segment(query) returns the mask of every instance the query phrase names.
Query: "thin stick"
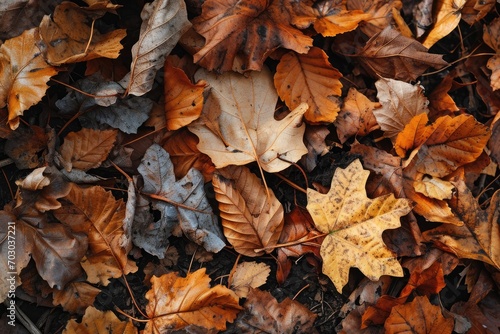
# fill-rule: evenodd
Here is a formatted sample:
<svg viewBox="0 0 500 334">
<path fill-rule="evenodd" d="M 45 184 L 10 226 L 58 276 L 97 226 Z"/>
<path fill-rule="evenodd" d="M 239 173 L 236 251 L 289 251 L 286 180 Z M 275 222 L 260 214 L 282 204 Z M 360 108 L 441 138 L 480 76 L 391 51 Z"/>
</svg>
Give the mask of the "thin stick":
<svg viewBox="0 0 500 334">
<path fill-rule="evenodd" d="M 301 292 L 308 288 L 309 286 L 310 288 L 310 284 L 308 284 L 306 285 L 297 292 L 292 299 L 293 300 L 295 300 Z"/>
</svg>

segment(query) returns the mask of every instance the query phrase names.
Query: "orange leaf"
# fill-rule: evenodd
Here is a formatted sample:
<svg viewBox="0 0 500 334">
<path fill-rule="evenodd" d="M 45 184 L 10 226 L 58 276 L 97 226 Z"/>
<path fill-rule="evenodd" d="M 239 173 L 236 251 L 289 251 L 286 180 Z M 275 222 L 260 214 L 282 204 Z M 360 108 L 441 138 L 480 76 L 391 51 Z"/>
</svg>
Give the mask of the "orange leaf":
<svg viewBox="0 0 500 334">
<path fill-rule="evenodd" d="M 231 70 L 237 53 L 245 56 L 241 71 L 261 70 L 264 61 L 270 53 L 280 47 L 293 50 L 299 53 L 306 53 L 312 45 L 312 39 L 290 24 L 293 13 L 287 0 L 208 0 L 203 3 L 202 14 L 193 20 L 193 28 L 207 40 L 203 48 L 194 55 L 194 61 L 209 70 L 215 70 L 219 72 Z"/>
<path fill-rule="evenodd" d="M 48 87 L 47 83 L 51 77 L 58 73 L 57 69 L 46 63 L 35 43 L 35 39 L 38 32 L 38 28 L 34 28 L 29 30 L 24 31 L 21 35 L 6 41 L 0 46 L 0 81 L 2 84 L 0 87 L 0 109 L 8 105 L 9 115 L 8 119 L 10 127 L 14 130 L 19 126 L 19 118 L 25 110 L 38 103 L 45 94 Z"/>
<path fill-rule="evenodd" d="M 117 130 L 95 130 L 84 128 L 77 132 L 71 132 L 65 137 L 64 142 L 61 146 L 60 150 L 62 159 L 67 163 L 66 168 L 67 171 L 71 171 L 72 167 L 86 171 L 92 168 L 99 167 L 106 158 L 113 147 L 116 139 L 117 134 Z"/>
<path fill-rule="evenodd" d="M 451 334 L 453 331 L 454 320 L 450 318 L 447 319 L 442 316 L 440 307 L 431 304 L 426 296 L 418 296 L 410 303 L 403 305 L 395 306 L 392 310 L 390 315 L 384 325 L 385 332 L 389 334 L 407 332 L 412 332 L 426 334 Z"/>
<path fill-rule="evenodd" d="M 337 97 L 341 95 L 342 83 L 338 80 L 343 76 L 338 70 L 332 67 L 325 52 L 321 49 L 316 47 L 312 47 L 307 54 L 298 54 L 294 52 L 290 52 L 286 54 L 281 58 L 276 70 L 274 78 L 274 85 L 280 97 L 291 110 L 299 106 L 302 102 L 306 102 L 309 106 L 304 116 L 308 121 L 313 123 L 334 121 L 340 108 L 340 103 Z"/>
<path fill-rule="evenodd" d="M 112 311 L 107 311 L 103 312 L 96 309 L 92 306 L 89 306 L 86 310 L 81 323 L 77 323 L 74 319 L 69 320 L 63 332 L 61 333 L 66 334 L 78 333 L 84 334 L 107 333 L 132 334 L 137 334 L 137 330 L 134 326 L 131 319 L 124 322 L 120 321 Z"/>
<path fill-rule="evenodd" d="M 64 2 L 56 7 L 53 14 L 44 16 L 39 28 L 38 45 L 48 63 L 55 66 L 70 63 L 74 63 L 103 57 L 106 58 L 118 58 L 120 51 L 123 47 L 120 42 L 126 35 L 126 29 L 119 29 L 103 34 L 94 26 L 96 20 L 100 18 L 109 12 L 114 12 L 118 5 L 108 6 L 102 3 L 93 5 L 89 7 L 82 7 L 70 2 Z"/>
<path fill-rule="evenodd" d="M 53 290 L 53 301 L 54 305 L 61 305 L 65 311 L 72 313 L 84 314 L 85 311 L 88 307 L 93 305 L 96 297 L 101 291 L 100 289 L 96 288 L 89 284 L 85 282 L 72 282 L 67 284 L 63 290 Z"/>
<path fill-rule="evenodd" d="M 199 117 L 202 111 L 203 103 L 203 91 L 206 85 L 205 81 L 201 80 L 196 84 L 192 84 L 190 80 L 182 70 L 171 65 L 167 59 L 164 67 L 165 83 L 164 81 L 165 103 L 165 110 L 168 130 L 176 130 L 187 125 Z"/>
<path fill-rule="evenodd" d="M 253 257 L 264 255 L 264 250 L 256 251 L 263 248 L 276 245 L 283 227 L 283 207 L 270 189 L 265 189 L 261 180 L 251 173 L 247 167 L 235 166 L 227 166 L 214 175 L 213 182 L 225 236 L 234 247 L 237 252 L 243 255 Z M 273 252 L 270 249 L 267 253 Z"/>
<path fill-rule="evenodd" d="M 439 0 L 433 5 L 434 19 L 434 23 L 433 27 L 424 39 L 422 43 L 424 47 L 431 48 L 437 41 L 446 36 L 456 28 L 461 18 L 461 11 L 467 0 Z"/>
<path fill-rule="evenodd" d="M 433 111 L 437 112 L 441 111 L 445 111 L 445 110 L 454 112 L 459 110 L 455 102 L 452 98 L 448 93 L 451 88 L 453 84 L 453 78 L 451 75 L 447 75 L 435 89 L 431 93 L 428 98 L 429 98 L 429 108 Z"/>
<path fill-rule="evenodd" d="M 374 1 L 368 0 L 346 0 L 347 10 L 360 10 L 370 15 L 369 19 L 359 26 L 361 31 L 370 37 L 379 32 L 388 26 L 394 24 L 393 19 L 395 22 L 394 15 L 395 10 L 398 14 L 403 4 L 398 0 Z"/>
<path fill-rule="evenodd" d="M 238 303 L 238 298 L 234 292 L 221 285 L 210 288 L 210 278 L 205 272 L 205 267 L 189 274 L 184 278 L 180 277 L 175 273 L 170 273 L 157 277 L 153 276 L 151 280 L 152 288 L 146 293 L 146 297 L 149 301 L 146 310 L 149 320 L 146 325 L 144 332 L 146 334 L 164 333 L 168 330 L 174 330 L 181 329 L 191 324 L 195 324 L 206 329 L 216 328 L 218 330 L 226 330 L 226 322 L 232 322 L 241 308 Z"/>
</svg>

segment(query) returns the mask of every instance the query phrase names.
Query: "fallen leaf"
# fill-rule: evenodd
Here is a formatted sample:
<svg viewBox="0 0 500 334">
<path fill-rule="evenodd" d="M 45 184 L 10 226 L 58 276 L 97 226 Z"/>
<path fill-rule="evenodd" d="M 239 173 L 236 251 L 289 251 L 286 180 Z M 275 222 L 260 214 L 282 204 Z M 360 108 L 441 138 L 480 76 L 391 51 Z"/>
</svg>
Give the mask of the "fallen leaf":
<svg viewBox="0 0 500 334">
<path fill-rule="evenodd" d="M 229 166 L 215 173 L 212 181 L 219 206 L 225 236 L 238 253 L 251 257 L 260 256 L 273 250 L 264 251 L 259 249 L 276 245 L 283 227 L 283 207 L 271 190 L 264 187 L 261 180 L 246 167 L 240 166 Z"/>
<path fill-rule="evenodd" d="M 424 113 L 428 113 L 428 100 L 423 94 L 422 88 L 418 85 L 412 85 L 401 81 L 390 79 L 380 79 L 375 84 L 377 88 L 377 96 L 382 107 L 372 111 L 381 129 L 385 132 L 384 135 L 394 141 L 396 136 L 401 132 L 414 116 Z"/>
<path fill-rule="evenodd" d="M 448 93 L 452 87 L 453 83 L 453 78 L 451 75 L 447 75 L 435 89 L 430 93 L 428 97 L 429 101 L 429 107 L 431 111 L 437 112 L 446 110 L 453 112 L 460 110 L 453 99 Z"/>
<path fill-rule="evenodd" d="M 131 319 L 127 321 L 120 321 L 112 311 L 107 311 L 103 312 L 90 305 L 85 311 L 82 321 L 79 324 L 75 319 L 70 319 L 66 325 L 63 334 L 79 333 L 83 334 L 108 333 L 131 334 L 136 334 L 137 330 L 134 325 Z"/>
<path fill-rule="evenodd" d="M 152 144 L 146 152 L 138 169 L 143 178 L 142 194 L 156 195 L 156 208 L 162 211 L 162 216 L 167 219 L 175 218 L 183 232 L 189 239 L 211 252 L 218 253 L 225 245 L 224 238 L 212 209 L 205 195 L 203 177 L 198 170 L 192 169 L 180 180 L 176 182 L 172 163 L 167 152 L 157 144 Z"/>
<path fill-rule="evenodd" d="M 230 72 L 217 76 L 202 69 L 195 74 L 196 80 L 203 79 L 209 83 L 211 90 L 204 106 L 202 116 L 189 126 L 189 130 L 196 134 L 200 140 L 197 146 L 200 151 L 210 156 L 216 167 L 220 168 L 230 165 L 243 165 L 256 160 L 263 170 L 271 173 L 280 171 L 288 167 L 290 163 L 298 161 L 308 151 L 302 141 L 305 125 L 301 125 L 302 115 L 307 111 L 307 104 L 301 104 L 283 119 L 279 121 L 274 120 L 274 110 L 278 98 L 272 82 L 272 75 L 268 69 L 264 68 L 261 72 L 251 71 L 248 78 L 238 73 Z"/>
<path fill-rule="evenodd" d="M 487 67 L 489 69 L 492 71 L 490 79 L 490 84 L 493 90 L 494 91 L 500 89 L 500 33 L 498 32 L 500 28 L 500 18 L 496 18 L 487 26 L 485 25 L 483 29 L 483 39 L 485 43 L 493 49 L 497 54 L 488 60 Z"/>
<path fill-rule="evenodd" d="M 116 139 L 117 134 L 117 130 L 105 130 L 101 131 L 83 128 L 83 129 L 77 132 L 72 132 L 66 135 L 64 142 L 61 146 L 60 149 L 61 156 L 67 164 L 66 170 L 70 172 L 72 168 L 76 168 L 85 171 L 90 169 L 99 167 L 106 158 L 113 147 Z"/>
<path fill-rule="evenodd" d="M 363 0 L 347 0 L 346 5 L 348 10 L 360 10 L 370 15 L 369 19 L 360 24 L 360 30 L 368 36 L 372 36 L 381 31 L 388 26 L 394 23 L 395 19 L 394 16 L 394 12 L 399 13 L 403 4 L 398 0 L 379 1 Z"/>
<path fill-rule="evenodd" d="M 32 125 L 28 128 L 19 128 L 15 131 L 13 131 L 9 134 L 4 146 L 4 153 L 12 159 L 18 169 L 30 169 L 42 166 L 43 162 L 39 157 L 39 152 L 42 153 L 47 148 L 48 136 L 44 129 L 36 125 Z"/>
<path fill-rule="evenodd" d="M 387 334 L 406 332 L 412 332 L 434 334 L 442 334 L 452 333 L 454 323 L 453 319 L 443 317 L 440 307 L 431 304 L 426 296 L 417 296 L 412 302 L 404 305 L 395 306 L 392 310 L 390 315 L 384 325 L 384 328 Z"/>
<path fill-rule="evenodd" d="M 428 53 L 428 49 L 414 39 L 404 36 L 392 27 L 389 26 L 379 33 L 370 38 L 362 50 L 356 56 L 365 70 L 374 78 L 382 78 L 394 79 L 404 81 L 414 81 L 430 67 L 439 69 L 449 64 L 443 60 L 441 55 Z"/>
<path fill-rule="evenodd" d="M 187 31 L 191 25 L 187 18 L 187 12 L 185 2 L 178 0 L 156 0 L 151 3 L 145 4 L 141 13 L 142 23 L 139 39 L 132 48 L 132 60 L 130 74 L 120 81 L 121 85 L 127 88 L 125 93 L 140 96 L 151 90 L 157 71 L 164 66 L 165 57 L 170 53 L 177 43 L 183 33 Z"/>
<path fill-rule="evenodd" d="M 0 86 L 0 108 L 8 107 L 9 113 L 8 122 L 13 131 L 19 126 L 19 116 L 23 115 L 23 112 L 39 102 L 45 94 L 48 87 L 47 83 L 51 77 L 57 74 L 58 70 L 46 63 L 35 43 L 35 39 L 38 32 L 38 27 L 25 31 L 19 36 L 5 41 L 0 47 L 0 81 L 3 83 Z"/>
<path fill-rule="evenodd" d="M 165 83 L 164 81 L 165 103 L 165 110 L 168 130 L 176 130 L 187 125 L 198 118 L 202 112 L 203 104 L 203 93 L 206 83 L 202 80 L 193 85 L 186 74 L 180 69 L 171 65 L 167 59 L 164 67 Z"/>
<path fill-rule="evenodd" d="M 189 274 L 184 278 L 180 277 L 175 273 L 170 273 L 157 277 L 151 277 L 152 288 L 145 294 L 149 302 L 145 308 L 149 319 L 144 330 L 144 334 L 162 333 L 168 330 L 181 329 L 191 324 L 195 324 L 206 329 L 216 328 L 218 330 L 226 330 L 226 322 L 232 322 L 241 309 L 238 303 L 238 298 L 234 292 L 221 285 L 210 288 L 210 278 L 205 272 L 205 267 Z"/>
<path fill-rule="evenodd" d="M 354 135 L 364 136 L 374 130 L 378 127 L 377 121 L 372 110 L 382 107 L 380 103 L 371 101 L 364 95 L 354 88 L 350 88 L 347 96 L 344 100 L 340 113 L 334 122 L 340 142 L 343 143 L 349 138 Z"/>
<path fill-rule="evenodd" d="M 433 7 L 434 17 L 434 24 L 432 28 L 422 41 L 422 45 L 427 48 L 430 48 L 439 40 L 446 36 L 456 28 L 461 18 L 461 11 L 467 0 L 437 0 Z"/>
<path fill-rule="evenodd" d="M 264 263 L 250 262 L 245 262 L 238 264 L 235 270 L 232 274 L 231 278 L 230 289 L 240 298 L 247 298 L 249 291 L 253 288 L 257 288 L 265 284 L 270 273 L 271 269 L 268 265 Z"/>
<path fill-rule="evenodd" d="M 63 290 L 55 290 L 53 293 L 53 305 L 61 305 L 66 312 L 74 313 L 83 314 L 88 307 L 93 305 L 96 297 L 101 291 L 101 290 L 85 282 L 72 282 L 67 284 Z"/>
<path fill-rule="evenodd" d="M 87 7 L 81 7 L 74 3 L 65 1 L 57 6 L 51 15 L 45 15 L 42 20 L 39 27 L 39 34 L 37 37 L 37 46 L 39 47 L 48 63 L 54 66 L 59 66 L 63 64 L 80 62 L 103 57 L 106 58 L 117 58 L 123 46 L 119 43 L 126 35 L 126 29 L 117 29 L 101 34 L 95 26 L 95 22 L 107 13 L 112 12 L 119 6 L 115 5 L 110 7 L 99 4 Z"/>
<path fill-rule="evenodd" d="M 392 253 L 384 244 L 382 238 L 382 232 L 387 229 L 393 229 L 401 226 L 400 217 L 405 215 L 411 211 L 410 201 L 403 199 L 396 199 L 392 194 L 371 199 L 366 197 L 365 184 L 370 172 L 363 169 L 359 160 L 355 160 L 345 169 L 337 168 L 333 177 L 330 189 L 328 194 L 321 194 L 311 189 L 307 192 L 308 202 L 307 208 L 313 218 L 317 228 L 324 233 L 329 233 L 323 242 L 321 248 L 321 255 L 323 259 L 323 271 L 333 282 L 339 292 L 348 281 L 349 267 L 358 267 L 369 279 L 376 280 L 382 275 L 389 275 L 399 277 L 403 276 L 403 272 L 399 263 Z"/>
<path fill-rule="evenodd" d="M 465 4 L 461 11 L 461 19 L 468 23 L 471 27 L 474 23 L 478 22 L 486 16 L 492 9 L 495 5 L 497 1 L 491 0 L 466 0 Z"/>
<path fill-rule="evenodd" d="M 326 122 L 333 122 L 337 116 L 337 114 L 340 109 L 340 102 L 338 98 L 341 94 L 342 84 L 339 79 L 343 76 L 340 72 L 331 65 L 325 52 L 321 49 L 316 47 L 312 47 L 307 54 L 298 54 L 294 52 L 289 52 L 282 57 L 276 69 L 276 73 L 274 76 L 274 85 L 281 99 L 284 100 L 289 109 L 295 109 L 302 103 L 307 103 L 309 107 L 304 115 L 305 120 L 313 123 Z"/>
<path fill-rule="evenodd" d="M 303 333 L 314 334 L 318 333 L 314 325 L 317 315 L 298 302 L 287 298 L 280 303 L 267 291 L 261 291 L 257 289 L 251 289 L 244 306 L 244 311 L 240 313 L 235 323 L 236 328 L 242 333 L 248 334 L 253 333 Z"/>
<path fill-rule="evenodd" d="M 240 67 L 241 71 L 261 70 L 264 61 L 270 53 L 280 47 L 292 50 L 298 53 L 307 53 L 312 44 L 312 39 L 290 24 L 293 14 L 287 0 L 263 0 L 253 1 L 245 0 L 241 1 L 231 0 L 206 0 L 202 6 L 202 14 L 193 20 L 193 28 L 205 38 L 206 42 L 202 49 L 193 56 L 195 62 L 211 71 L 224 72 L 232 69 L 236 55 L 243 55 L 243 63 Z"/>
</svg>

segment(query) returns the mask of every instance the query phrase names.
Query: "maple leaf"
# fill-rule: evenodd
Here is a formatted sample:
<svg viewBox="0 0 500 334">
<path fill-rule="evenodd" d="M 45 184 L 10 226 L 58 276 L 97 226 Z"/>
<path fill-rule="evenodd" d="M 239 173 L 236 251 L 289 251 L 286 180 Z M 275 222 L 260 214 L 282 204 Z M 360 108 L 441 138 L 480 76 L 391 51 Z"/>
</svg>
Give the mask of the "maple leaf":
<svg viewBox="0 0 500 334">
<path fill-rule="evenodd" d="M 144 180 L 144 185 L 141 190 L 143 194 L 155 195 L 156 202 L 155 207 L 162 212 L 163 219 L 170 220 L 169 228 L 165 231 L 169 236 L 177 220 L 184 234 L 191 240 L 211 252 L 219 252 L 225 245 L 224 238 L 217 221 L 217 217 L 213 213 L 210 205 L 205 195 L 203 177 L 198 170 L 192 169 L 179 181 L 175 180 L 172 163 L 167 152 L 157 144 L 153 144 L 147 150 L 138 169 Z"/>
<path fill-rule="evenodd" d="M 384 244 L 382 238 L 382 232 L 387 229 L 393 229 L 401 226 L 399 218 L 405 215 L 411 211 L 410 201 L 403 199 L 396 199 L 392 194 L 371 199 L 367 198 L 364 187 L 370 171 L 364 170 L 359 160 L 355 160 L 345 169 L 337 168 L 333 177 L 330 190 L 324 195 L 308 188 L 308 203 L 307 208 L 314 220 L 316 226 L 322 233 L 329 233 L 323 242 L 321 248 L 321 255 L 323 259 L 323 271 L 333 282 L 338 291 L 342 291 L 342 287 L 348 282 L 349 267 L 358 267 L 369 279 L 376 280 L 382 275 L 388 275 L 401 277 L 403 273 L 401 266 L 390 250 Z"/>
<path fill-rule="evenodd" d="M 442 55 L 428 53 L 428 49 L 414 39 L 405 36 L 389 26 L 369 39 L 364 47 L 356 56 L 365 70 L 376 79 L 381 77 L 407 81 L 414 81 L 430 67 L 439 69 L 449 64 L 442 59 Z"/>
<path fill-rule="evenodd" d="M 447 35 L 456 28 L 461 18 L 461 11 L 467 0 L 438 0 L 433 6 L 433 11 L 435 14 L 435 21 L 432 28 L 422 41 L 423 47 L 430 48 L 439 40 Z"/>
<path fill-rule="evenodd" d="M 151 281 L 151 289 L 145 294 L 149 302 L 145 308 L 149 319 L 144 330 L 144 334 L 162 333 L 168 330 L 181 329 L 191 324 L 195 324 L 206 329 L 216 328 L 218 330 L 224 330 L 227 322 L 232 322 L 241 308 L 238 303 L 238 298 L 234 292 L 221 285 L 210 288 L 210 278 L 205 272 L 205 267 L 189 274 L 184 278 L 180 277 L 175 273 L 169 273 L 158 277 L 152 276 Z"/>
<path fill-rule="evenodd" d="M 105 311 L 105 312 L 98 310 L 92 306 L 89 306 L 86 310 L 81 323 L 78 323 L 75 319 L 70 319 L 66 325 L 63 334 L 80 333 L 84 334 L 107 333 L 133 334 L 137 334 L 137 330 L 134 325 L 131 319 L 127 321 L 120 321 L 112 311 Z"/>
<path fill-rule="evenodd" d="M 194 62 L 210 70 L 221 72 L 231 70 L 236 56 L 240 55 L 244 57 L 241 71 L 261 70 L 264 61 L 270 53 L 280 47 L 293 50 L 299 53 L 306 53 L 312 45 L 312 39 L 290 25 L 294 14 L 288 0 L 243 0 L 239 1 L 233 0 L 206 0 L 202 6 L 202 14 L 192 20 L 194 29 L 206 39 L 206 43 L 201 50 L 194 54 Z"/>
<path fill-rule="evenodd" d="M 251 288 L 257 288 L 266 283 L 268 277 L 271 269 L 268 265 L 264 263 L 250 262 L 244 262 L 239 264 L 231 275 L 229 281 L 230 282 L 229 286 L 232 291 L 234 291 L 237 296 L 241 298 L 246 298 Z"/>
<path fill-rule="evenodd" d="M 80 62 L 102 57 L 109 58 L 118 58 L 120 51 L 123 47 L 120 42 L 126 35 L 126 29 L 118 29 L 102 34 L 94 27 L 95 21 L 109 12 L 114 12 L 118 5 L 106 6 L 102 4 L 95 4 L 88 7 L 81 7 L 74 3 L 68 2 L 64 2 L 56 7 L 53 14 L 44 16 L 39 27 L 39 36 L 37 36 L 37 44 L 48 63 L 54 66 L 58 66 L 63 64 Z"/>
<path fill-rule="evenodd" d="M 58 70 L 46 63 L 35 43 L 35 39 L 38 32 L 38 27 L 25 31 L 19 36 L 5 41 L 0 47 L 0 108 L 8 107 L 9 113 L 8 122 L 13 131 L 19 126 L 19 117 L 26 110 L 40 101 L 48 88 L 47 83 L 51 77 L 57 74 Z"/>
<path fill-rule="evenodd" d="M 264 67 L 261 72 L 251 71 L 248 78 L 238 73 L 230 72 L 217 76 L 202 69 L 196 73 L 195 78 L 207 80 L 211 88 L 200 119 L 192 123 L 188 128 L 200 138 L 200 142 L 197 146 L 199 150 L 209 156 L 218 169 L 232 164 L 237 165 L 243 165 L 256 160 L 264 171 L 271 172 L 277 172 L 286 168 L 291 164 L 286 161 L 297 162 L 308 151 L 302 141 L 305 125 L 301 124 L 302 115 L 307 111 L 307 104 L 301 104 L 283 119 L 279 121 L 274 120 L 274 111 L 278 97 L 274 88 L 270 71 Z"/>
<path fill-rule="evenodd" d="M 139 39 L 132 48 L 132 59 L 130 73 L 119 82 L 123 87 L 127 87 L 126 93 L 140 96 L 151 90 L 155 77 L 157 71 L 164 66 L 165 59 L 175 46 L 183 33 L 187 31 L 191 25 L 187 18 L 187 9 L 184 1 L 178 0 L 156 0 L 151 3 L 146 3 L 141 13 L 142 23 Z"/>
<path fill-rule="evenodd" d="M 296 108 L 303 102 L 307 103 L 309 107 L 304 115 L 305 119 L 313 123 L 334 121 L 340 108 L 340 103 L 337 97 L 341 95 L 342 84 L 339 80 L 343 75 L 329 63 L 326 53 L 318 47 L 312 47 L 307 54 L 298 54 L 294 52 L 289 52 L 282 57 L 276 69 L 276 73 L 274 77 L 274 85 L 280 97 L 291 110 Z"/>
<path fill-rule="evenodd" d="M 317 315 L 298 302 L 287 298 L 280 303 L 267 291 L 261 291 L 257 289 L 251 289 L 246 301 L 244 305 L 245 309 L 238 317 L 235 323 L 236 328 L 242 333 L 248 334 L 253 333 L 306 333 L 313 334 L 318 333 L 314 326 L 314 322 Z"/>
<path fill-rule="evenodd" d="M 214 173 L 213 183 L 219 208 L 225 235 L 228 240 L 240 254 L 252 257 L 263 255 L 266 251 L 258 249 L 276 245 L 283 226 L 283 207 L 271 190 L 264 187 L 261 180 L 256 177 L 248 168 L 241 166 L 229 166 Z"/>
</svg>

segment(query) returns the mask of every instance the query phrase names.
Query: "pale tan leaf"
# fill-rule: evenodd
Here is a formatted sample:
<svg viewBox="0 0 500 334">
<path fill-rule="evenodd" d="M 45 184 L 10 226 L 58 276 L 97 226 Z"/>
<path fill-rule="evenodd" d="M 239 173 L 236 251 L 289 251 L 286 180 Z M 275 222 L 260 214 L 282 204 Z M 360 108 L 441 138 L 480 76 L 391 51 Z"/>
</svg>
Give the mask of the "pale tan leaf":
<svg viewBox="0 0 500 334">
<path fill-rule="evenodd" d="M 415 180 L 414 185 L 415 191 L 422 194 L 427 197 L 442 200 L 451 198 L 453 193 L 454 187 L 450 182 L 441 180 L 442 179 L 425 176 L 420 180 Z"/>
<path fill-rule="evenodd" d="M 0 46 L 0 108 L 8 107 L 9 113 L 8 121 L 10 126 L 13 130 L 17 128 L 19 124 L 19 117 L 23 112 L 39 102 L 45 94 L 48 87 L 47 83 L 51 77 L 57 74 L 58 70 L 46 63 L 40 51 L 35 44 L 35 39 L 38 32 L 38 28 L 33 28 L 22 33 L 21 35 L 6 41 Z"/>
<path fill-rule="evenodd" d="M 277 172 L 286 168 L 291 164 L 286 161 L 297 162 L 308 151 L 302 141 L 305 125 L 301 125 L 302 115 L 307 111 L 307 104 L 301 104 L 283 119 L 279 121 L 274 120 L 275 105 L 278 99 L 272 80 L 272 74 L 266 67 L 259 72 L 253 71 L 246 77 L 238 73 L 230 72 L 218 76 L 203 69 L 199 70 L 194 77 L 198 80 L 203 79 L 209 83 L 211 90 L 204 107 L 201 118 L 189 125 L 189 130 L 195 133 L 200 139 L 197 149 L 210 156 L 216 167 L 220 168 L 230 165 L 243 165 L 256 160 L 264 171 L 271 172 Z"/>
<path fill-rule="evenodd" d="M 370 280 L 377 280 L 382 275 L 388 275 L 402 277 L 403 271 L 397 259 L 382 241 L 382 232 L 387 229 L 394 229 L 400 226 L 400 217 L 405 215 L 411 211 L 410 201 L 405 199 L 396 199 L 392 194 L 370 199 L 366 195 L 365 185 L 370 171 L 364 170 L 359 160 L 355 160 L 345 169 L 337 168 L 333 177 L 330 190 L 327 194 L 322 194 L 311 189 L 307 192 L 308 202 L 307 209 L 311 214 L 317 228 L 324 233 L 329 233 L 323 242 L 321 248 L 321 255 L 323 259 L 323 271 L 333 282 L 339 293 L 347 282 L 350 268 L 354 267 L 359 268 Z"/>
<path fill-rule="evenodd" d="M 243 255 L 253 257 L 262 255 L 266 252 L 258 249 L 276 245 L 283 227 L 284 217 L 283 207 L 269 188 L 267 193 L 261 180 L 251 173 L 247 167 L 237 166 L 228 166 L 214 174 L 213 182 L 225 236 L 234 247 L 236 251 Z"/>
<path fill-rule="evenodd" d="M 45 171 L 46 167 L 41 167 L 34 170 L 27 176 L 22 180 L 16 181 L 16 185 L 20 187 L 25 189 L 34 191 L 42 189 L 50 184 L 50 179 L 42 174 Z"/>
<path fill-rule="evenodd" d="M 235 292 L 238 297 L 242 298 L 246 298 L 251 288 L 257 288 L 266 283 L 268 277 L 270 273 L 271 269 L 268 265 L 264 263 L 250 262 L 243 262 L 238 265 L 232 276 L 231 282 L 230 289 Z"/>
<path fill-rule="evenodd" d="M 284 100 L 289 109 L 295 109 L 303 102 L 307 103 L 309 107 L 304 115 L 305 119 L 313 123 L 334 121 L 340 108 L 340 102 L 338 98 L 341 94 L 342 85 L 339 79 L 343 76 L 341 73 L 331 65 L 325 52 L 321 49 L 316 47 L 312 47 L 307 54 L 298 54 L 294 52 L 290 52 L 286 54 L 281 58 L 276 70 L 274 78 L 274 85 L 281 99 Z"/>
<path fill-rule="evenodd" d="M 84 334 L 104 334 L 108 333 L 119 334 L 137 334 L 137 329 L 129 318 L 128 321 L 120 321 L 112 311 L 107 311 L 103 312 L 98 310 L 92 306 L 89 306 L 86 310 L 81 323 L 79 323 L 73 319 L 69 320 L 62 334 L 71 334 L 75 333 Z"/>
<path fill-rule="evenodd" d="M 92 168 L 99 167 L 106 158 L 113 147 L 116 139 L 117 134 L 117 130 L 95 130 L 84 128 L 77 132 L 71 132 L 64 138 L 64 142 L 61 146 L 60 151 L 62 157 L 68 164 L 66 170 L 70 172 L 72 168 L 75 168 L 86 171 Z"/>
<path fill-rule="evenodd" d="M 439 0 L 433 5 L 434 19 L 434 25 L 422 42 L 423 46 L 430 49 L 435 43 L 447 35 L 456 28 L 461 18 L 461 11 L 467 0 Z"/>
<path fill-rule="evenodd" d="M 149 319 L 144 330 L 144 334 L 166 333 L 167 330 L 182 329 L 191 324 L 195 324 L 206 329 L 215 328 L 219 330 L 226 330 L 226 322 L 232 322 L 241 308 L 238 303 L 238 298 L 234 292 L 221 285 L 210 287 L 210 278 L 205 272 L 205 267 L 192 273 L 188 273 L 186 278 L 180 277 L 175 273 L 170 273 L 157 277 L 151 277 L 152 288 L 146 293 L 146 297 L 149 301 L 146 310 Z"/>
<path fill-rule="evenodd" d="M 156 0 L 151 3 L 146 3 L 141 13 L 142 22 L 140 34 L 138 42 L 132 47 L 132 60 L 130 74 L 122 80 L 123 86 L 127 86 L 126 94 L 133 94 L 137 96 L 141 96 L 151 90 L 156 73 L 164 64 L 165 58 L 174 48 L 182 34 L 188 30 L 191 25 L 187 18 L 187 12 L 185 2 L 181 0 Z"/>
</svg>

